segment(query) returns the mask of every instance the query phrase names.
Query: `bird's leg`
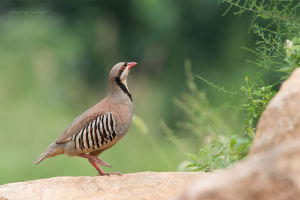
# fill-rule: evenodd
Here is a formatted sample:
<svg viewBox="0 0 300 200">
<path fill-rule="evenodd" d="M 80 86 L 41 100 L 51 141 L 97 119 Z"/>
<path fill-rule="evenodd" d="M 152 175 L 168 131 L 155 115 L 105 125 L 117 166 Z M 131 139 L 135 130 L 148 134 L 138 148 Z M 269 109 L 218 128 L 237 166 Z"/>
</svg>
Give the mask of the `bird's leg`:
<svg viewBox="0 0 300 200">
<path fill-rule="evenodd" d="M 111 165 L 100 159 L 96 156 L 93 155 L 81 154 L 77 156 L 85 158 L 87 158 L 90 163 L 95 167 L 99 174 L 100 175 L 122 175 L 122 173 L 118 172 L 105 172 L 96 164 L 99 164 L 103 166 L 110 167 L 111 167 Z"/>
<path fill-rule="evenodd" d="M 119 172 L 105 172 L 98 166 L 96 162 L 95 162 L 90 159 L 88 159 L 91 164 L 95 167 L 101 177 L 102 176 L 106 175 L 108 176 L 113 175 L 117 175 L 121 176 L 123 174 Z"/>
<path fill-rule="evenodd" d="M 98 163 L 94 163 L 96 162 L 90 160 L 90 159 L 87 160 L 95 167 L 99 174 L 100 175 L 106 175 L 108 174 L 104 172 L 97 164 Z"/>
<path fill-rule="evenodd" d="M 111 165 L 100 159 L 96 156 L 93 155 L 81 154 L 79 155 L 78 156 L 89 159 L 90 160 L 103 166 L 108 167 L 112 167 Z"/>
<path fill-rule="evenodd" d="M 107 163 L 99 158 L 95 156 L 95 159 L 99 162 L 97 163 L 103 166 L 110 167 L 113 167 L 108 163 Z"/>
</svg>

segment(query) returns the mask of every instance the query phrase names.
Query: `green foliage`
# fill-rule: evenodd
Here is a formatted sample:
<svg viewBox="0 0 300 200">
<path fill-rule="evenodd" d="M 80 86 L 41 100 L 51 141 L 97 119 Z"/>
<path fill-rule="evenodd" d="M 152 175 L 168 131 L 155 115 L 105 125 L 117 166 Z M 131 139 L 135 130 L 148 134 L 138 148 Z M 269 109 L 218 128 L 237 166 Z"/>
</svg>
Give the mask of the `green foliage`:
<svg viewBox="0 0 300 200">
<path fill-rule="evenodd" d="M 249 147 L 251 143 L 251 139 L 246 137 L 241 137 L 234 135 L 235 136 L 228 137 L 220 136 L 215 139 L 212 143 L 208 145 L 204 145 L 203 147 L 199 149 L 198 153 L 187 154 L 188 157 L 194 161 L 187 166 L 189 170 L 196 171 L 204 171 L 208 172 L 220 168 L 224 168 L 234 162 L 243 158 L 247 154 Z"/>
<path fill-rule="evenodd" d="M 300 37 L 297 38 L 294 38 L 292 41 L 288 40 L 286 40 L 285 51 L 286 49 L 286 56 L 285 61 L 287 62 L 286 66 L 281 68 L 279 71 L 287 73 L 291 73 L 292 70 L 300 66 Z"/>
<path fill-rule="evenodd" d="M 241 91 L 245 93 L 248 99 L 246 103 L 242 105 L 246 111 L 246 115 L 245 119 L 243 123 L 245 130 L 249 137 L 254 138 L 255 132 L 255 127 L 259 118 L 267 105 L 271 99 L 276 93 L 274 89 L 274 85 L 268 85 L 259 79 L 249 80 L 248 76 L 246 76 L 245 79 L 245 83 L 246 84 L 241 87 Z"/>
<path fill-rule="evenodd" d="M 287 51 L 292 46 L 293 42 L 299 42 L 300 34 L 300 16 L 299 14 L 300 4 L 298 0 L 270 0 L 266 1 L 248 0 L 243 1 L 237 0 L 221 0 L 221 2 L 229 4 L 229 6 L 226 12 L 233 8 L 237 9 L 233 14 L 241 14 L 245 12 L 251 13 L 253 17 L 250 28 L 258 37 L 256 44 L 256 48 L 253 50 L 248 50 L 256 55 L 256 59 L 253 61 L 249 61 L 254 63 L 258 66 L 272 71 L 283 72 L 282 80 L 288 77 L 291 72 L 300 65 L 289 64 L 287 57 Z M 287 45 L 283 44 L 287 41 Z"/>
<path fill-rule="evenodd" d="M 197 153 L 187 154 L 189 158 L 194 161 L 186 167 L 190 170 L 197 171 L 197 170 L 206 171 L 214 170 L 220 168 L 224 168 L 236 161 L 241 159 L 246 156 L 255 134 L 255 127 L 259 118 L 270 100 L 276 93 L 273 87 L 277 84 L 272 85 L 268 85 L 258 78 L 250 80 L 248 76 L 245 77 L 245 84 L 240 87 L 240 92 L 231 92 L 226 90 L 222 87 L 216 85 L 198 76 L 200 80 L 201 80 L 213 87 L 227 94 L 237 94 L 242 95 L 247 98 L 246 103 L 242 104 L 243 110 L 245 111 L 245 115 L 243 123 L 244 129 L 244 134 L 234 134 L 224 127 L 226 126 L 221 126 L 219 130 L 228 130 L 225 133 L 221 131 L 217 132 L 210 136 L 213 141 L 207 144 L 202 143 L 202 146 Z M 203 134 L 202 130 L 207 126 L 202 124 L 202 128 L 202 129 L 198 129 L 198 134 Z M 190 124 L 190 127 L 197 126 L 196 124 Z M 231 114 L 240 115 L 236 111 Z"/>
<path fill-rule="evenodd" d="M 176 137 L 172 130 L 167 127 L 165 123 L 161 123 L 161 127 L 167 135 L 170 140 L 180 149 L 185 152 L 192 147 L 200 148 L 197 153 L 193 153 L 185 154 L 193 161 L 185 167 L 189 170 L 195 171 L 199 170 L 210 171 L 219 168 L 223 168 L 240 159 L 245 156 L 251 143 L 252 138 L 245 134 L 239 135 L 231 134 L 235 131 L 230 126 L 227 119 L 222 116 L 223 108 L 212 106 L 204 91 L 199 89 L 196 83 L 196 80 L 191 71 L 191 65 L 190 61 L 185 61 L 185 68 L 187 79 L 187 87 L 189 92 L 184 94 L 179 98 L 175 100 L 175 104 L 179 107 L 184 114 L 185 120 L 177 123 L 178 129 L 183 133 L 183 137 L 179 139 Z M 237 92 L 232 92 L 225 89 L 202 78 L 199 78 L 213 87 L 227 94 L 237 95 Z M 225 113 L 230 113 L 230 115 L 239 115 L 239 113 L 231 108 L 225 109 Z M 257 95 L 263 95 L 261 94 L 257 94 L 253 95 L 252 92 L 250 94 L 257 98 Z M 189 137 L 185 137 L 187 133 Z M 181 141 L 186 141 L 185 143 Z"/>
<path fill-rule="evenodd" d="M 255 54 L 255 60 L 249 61 L 267 70 L 266 72 L 260 71 L 256 77 L 246 76 L 245 81 L 240 88 L 240 92 L 231 92 L 207 80 L 200 76 L 198 78 L 212 87 L 221 91 L 224 93 L 234 95 L 238 94 L 245 96 L 245 102 L 241 105 L 245 113 L 243 124 L 244 130 L 242 134 L 235 134 L 232 132 L 228 132 L 229 128 L 224 125 L 222 118 L 218 118 L 214 110 L 209 104 L 204 92 L 197 89 L 196 85 L 192 78 L 191 73 L 188 74 L 188 87 L 191 93 L 184 95 L 182 101 L 177 100 L 176 103 L 184 112 L 188 116 L 189 120 L 180 123 L 182 128 L 197 135 L 202 135 L 197 139 L 202 145 L 197 153 L 187 154 L 193 162 L 186 167 L 190 170 L 198 170 L 209 171 L 220 168 L 223 168 L 238 160 L 242 159 L 247 153 L 255 133 L 255 128 L 259 118 L 269 102 L 276 93 L 275 87 L 289 76 L 294 69 L 300 66 L 300 19 L 298 16 L 300 5 L 299 1 L 284 1 L 273 0 L 265 1 L 247 0 L 243 1 L 237 0 L 221 0 L 221 2 L 230 4 L 224 15 L 231 9 L 236 8 L 235 14 L 241 14 L 245 12 L 251 12 L 253 15 L 251 29 L 258 37 L 255 49 L 244 48 L 250 52 Z M 272 84 L 265 83 L 262 77 L 269 72 L 279 73 L 279 80 Z M 210 142 L 203 142 L 203 136 L 210 137 Z"/>
<path fill-rule="evenodd" d="M 299 49 L 300 31 L 300 20 L 299 13 L 300 5 L 299 1 L 291 0 L 273 0 L 265 1 L 247 0 L 243 1 L 235 0 L 221 0 L 221 2 L 229 4 L 227 11 L 234 7 L 238 10 L 233 12 L 236 14 L 241 14 L 245 12 L 251 12 L 253 17 L 250 29 L 258 36 L 255 49 L 246 49 L 255 54 L 255 60 L 249 61 L 260 67 L 262 67 L 268 71 L 264 72 L 267 75 L 271 72 L 279 73 L 279 79 L 273 84 L 268 84 L 262 81 L 263 73 L 261 71 L 257 78 L 251 78 L 245 77 L 245 83 L 240 90 L 247 94 L 248 101 L 243 105 L 247 111 L 246 117 L 244 123 L 246 131 L 253 138 L 257 121 L 263 111 L 270 100 L 276 93 L 274 86 L 280 83 L 288 77 L 294 69 L 300 66 L 299 62 L 300 58 Z"/>
</svg>

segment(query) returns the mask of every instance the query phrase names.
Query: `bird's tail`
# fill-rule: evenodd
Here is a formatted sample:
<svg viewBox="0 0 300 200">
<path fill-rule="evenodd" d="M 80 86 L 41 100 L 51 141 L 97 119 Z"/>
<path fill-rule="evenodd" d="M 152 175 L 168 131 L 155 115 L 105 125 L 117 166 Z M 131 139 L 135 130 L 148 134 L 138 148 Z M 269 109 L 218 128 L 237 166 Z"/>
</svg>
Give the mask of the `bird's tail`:
<svg viewBox="0 0 300 200">
<path fill-rule="evenodd" d="M 42 153 L 39 157 L 34 163 L 37 164 L 39 163 L 46 158 L 53 157 L 57 155 L 62 154 L 64 151 L 62 147 L 62 144 L 58 144 L 55 142 L 53 143 L 46 149 L 44 153 Z"/>
</svg>

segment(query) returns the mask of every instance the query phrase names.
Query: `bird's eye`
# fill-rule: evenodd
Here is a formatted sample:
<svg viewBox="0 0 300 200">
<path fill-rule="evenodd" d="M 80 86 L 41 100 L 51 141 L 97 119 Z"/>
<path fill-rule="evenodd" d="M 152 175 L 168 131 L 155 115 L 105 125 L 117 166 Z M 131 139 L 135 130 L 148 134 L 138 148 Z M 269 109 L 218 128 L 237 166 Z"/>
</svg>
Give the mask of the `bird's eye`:
<svg viewBox="0 0 300 200">
<path fill-rule="evenodd" d="M 125 70 L 126 66 L 121 66 L 121 70 Z"/>
</svg>

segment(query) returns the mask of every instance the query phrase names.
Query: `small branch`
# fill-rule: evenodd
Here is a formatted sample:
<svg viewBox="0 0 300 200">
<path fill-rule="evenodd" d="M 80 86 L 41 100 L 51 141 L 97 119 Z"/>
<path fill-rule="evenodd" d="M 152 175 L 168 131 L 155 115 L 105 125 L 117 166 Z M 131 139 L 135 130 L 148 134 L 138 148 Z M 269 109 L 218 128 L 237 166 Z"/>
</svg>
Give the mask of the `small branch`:
<svg viewBox="0 0 300 200">
<path fill-rule="evenodd" d="M 237 3 L 235 3 L 230 0 L 224 0 L 222 1 L 228 3 L 232 6 L 234 6 L 242 10 L 253 12 L 260 15 L 264 15 L 274 18 L 285 21 L 299 21 L 300 19 L 300 18 L 294 18 L 285 16 L 275 15 L 263 10 L 261 10 L 259 11 L 252 8 L 247 8 L 249 7 L 242 6 Z"/>
</svg>

